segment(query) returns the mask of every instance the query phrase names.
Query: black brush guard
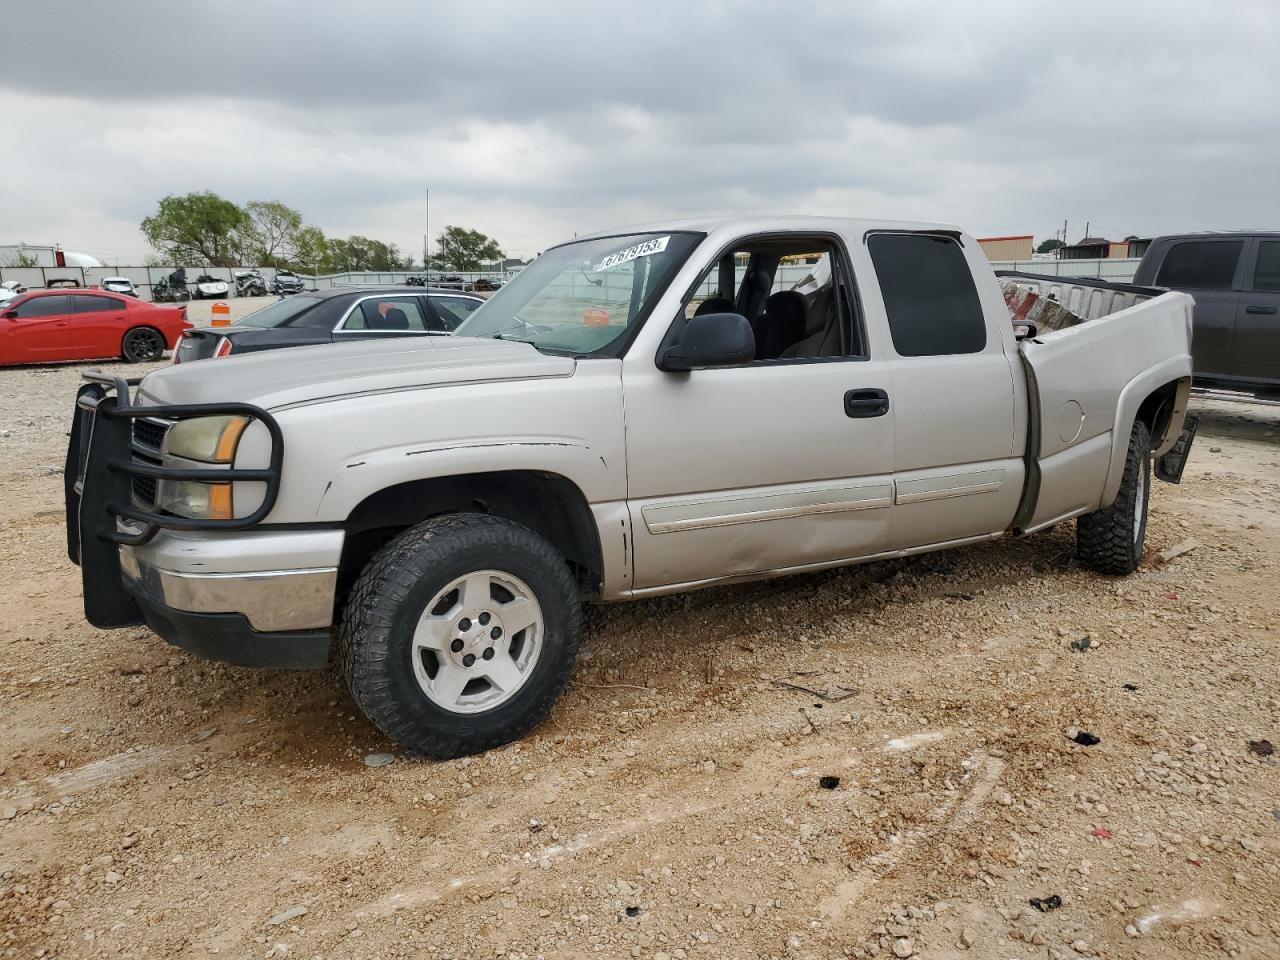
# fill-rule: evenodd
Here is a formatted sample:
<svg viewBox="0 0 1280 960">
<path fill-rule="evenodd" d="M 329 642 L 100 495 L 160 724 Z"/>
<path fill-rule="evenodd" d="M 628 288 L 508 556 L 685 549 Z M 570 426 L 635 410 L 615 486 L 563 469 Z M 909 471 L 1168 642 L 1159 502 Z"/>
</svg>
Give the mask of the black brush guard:
<svg viewBox="0 0 1280 960">
<path fill-rule="evenodd" d="M 89 371 L 83 375 L 88 382 L 78 390 L 64 472 L 66 523 L 69 559 L 81 568 L 86 619 L 99 629 L 142 624 L 141 610 L 123 585 L 118 546 L 146 544 L 161 530 L 239 530 L 259 524 L 273 508 L 279 492 L 283 451 L 282 433 L 275 419 L 261 408 L 245 403 L 195 404 L 135 407 L 131 402 L 130 389 L 141 381 Z M 267 469 L 211 469 L 163 467 L 132 460 L 132 420 L 142 416 L 174 420 L 219 415 L 245 416 L 262 423 L 271 437 L 271 458 Z M 140 508 L 132 503 L 132 480 L 136 475 L 161 480 L 217 482 L 254 481 L 266 484 L 263 502 L 251 515 L 233 519 L 191 519 Z M 120 529 L 119 520 L 134 528 L 133 532 Z"/>
</svg>

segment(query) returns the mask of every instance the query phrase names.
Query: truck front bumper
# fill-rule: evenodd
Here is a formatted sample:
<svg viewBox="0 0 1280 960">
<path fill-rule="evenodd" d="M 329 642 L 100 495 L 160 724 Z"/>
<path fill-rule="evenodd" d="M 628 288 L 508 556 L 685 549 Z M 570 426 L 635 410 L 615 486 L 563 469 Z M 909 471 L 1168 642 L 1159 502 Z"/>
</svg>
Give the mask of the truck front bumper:
<svg viewBox="0 0 1280 960">
<path fill-rule="evenodd" d="M 298 669 L 323 667 L 327 664 L 339 558 L 343 537 L 341 530 L 273 532 L 263 531 L 196 536 L 161 533 L 143 546 L 120 545 L 121 588 L 135 601 L 146 624 L 170 643 L 204 657 L 242 665 Z M 325 566 L 295 566 L 302 557 Z"/>
<path fill-rule="evenodd" d="M 206 657 L 245 665 L 296 668 L 324 666 L 327 661 L 338 568 L 344 536 L 338 529 L 273 530 L 256 528 L 272 507 L 279 490 L 282 443 L 279 427 L 267 411 L 245 404 L 134 407 L 129 397 L 130 382 L 91 373 L 77 396 L 65 471 L 68 554 L 80 566 L 86 619 L 102 629 L 145 623 L 171 643 Z M 272 438 L 271 463 L 265 469 L 215 471 L 150 465 L 132 458 L 133 420 L 144 415 L 178 419 L 232 412 L 262 421 Z M 140 507 L 132 501 L 132 479 L 136 477 L 223 482 L 244 480 L 264 483 L 266 491 L 261 505 L 251 516 L 222 520 L 187 519 Z"/>
</svg>

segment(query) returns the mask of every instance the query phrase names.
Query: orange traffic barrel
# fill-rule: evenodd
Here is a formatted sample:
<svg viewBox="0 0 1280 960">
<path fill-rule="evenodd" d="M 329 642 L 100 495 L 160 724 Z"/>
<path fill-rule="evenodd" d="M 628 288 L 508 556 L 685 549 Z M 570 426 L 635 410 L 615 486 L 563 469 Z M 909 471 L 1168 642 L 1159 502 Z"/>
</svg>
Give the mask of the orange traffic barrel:
<svg viewBox="0 0 1280 960">
<path fill-rule="evenodd" d="M 230 325 L 231 321 L 230 316 L 230 308 L 228 303 L 219 301 L 212 304 L 211 309 L 212 317 L 211 326 L 225 326 Z"/>
</svg>

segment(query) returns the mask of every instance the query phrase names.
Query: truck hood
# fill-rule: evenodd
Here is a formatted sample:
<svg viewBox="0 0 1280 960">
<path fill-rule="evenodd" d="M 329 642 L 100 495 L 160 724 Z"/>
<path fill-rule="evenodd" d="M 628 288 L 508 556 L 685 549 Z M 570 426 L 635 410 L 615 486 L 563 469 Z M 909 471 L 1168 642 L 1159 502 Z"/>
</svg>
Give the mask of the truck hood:
<svg viewBox="0 0 1280 960">
<path fill-rule="evenodd" d="M 577 365 L 572 358 L 544 355 L 528 344 L 499 340 L 445 336 L 429 336 L 415 339 L 396 338 L 290 348 L 201 361 L 164 368 L 145 377 L 139 389 L 139 399 L 146 404 L 175 404 L 247 402 L 269 409 L 354 395 L 474 382 L 570 376 Z"/>
</svg>

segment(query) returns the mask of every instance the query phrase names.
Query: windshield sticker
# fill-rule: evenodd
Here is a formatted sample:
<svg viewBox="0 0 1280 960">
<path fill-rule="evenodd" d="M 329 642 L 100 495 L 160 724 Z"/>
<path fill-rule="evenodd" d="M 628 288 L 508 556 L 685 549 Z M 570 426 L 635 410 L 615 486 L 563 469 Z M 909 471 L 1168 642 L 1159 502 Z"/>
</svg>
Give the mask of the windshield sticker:
<svg viewBox="0 0 1280 960">
<path fill-rule="evenodd" d="M 606 257 L 594 267 L 594 272 L 603 272 L 619 265 L 629 262 L 638 258 L 664 252 L 670 239 L 670 235 L 642 242 Z"/>
</svg>

